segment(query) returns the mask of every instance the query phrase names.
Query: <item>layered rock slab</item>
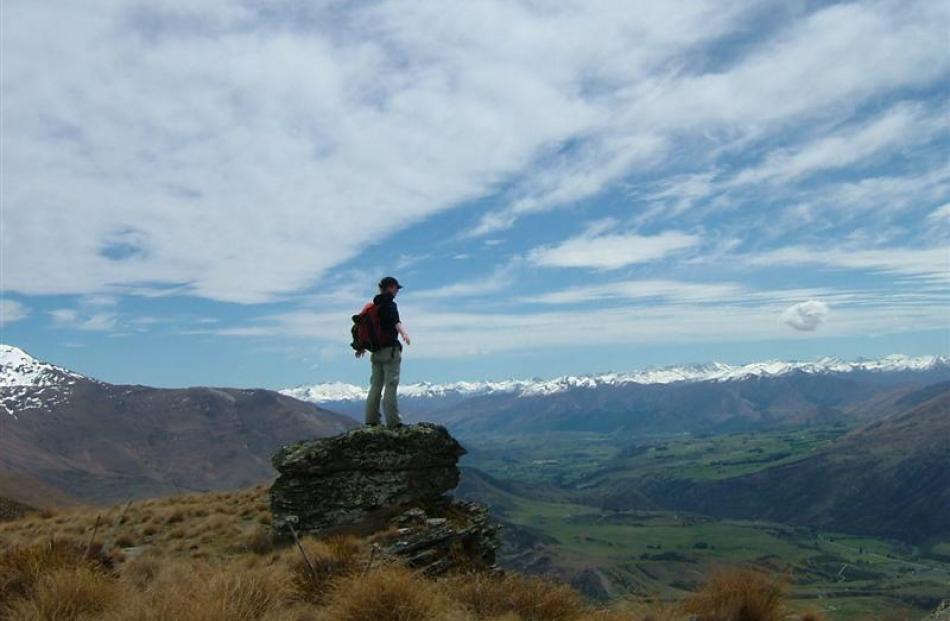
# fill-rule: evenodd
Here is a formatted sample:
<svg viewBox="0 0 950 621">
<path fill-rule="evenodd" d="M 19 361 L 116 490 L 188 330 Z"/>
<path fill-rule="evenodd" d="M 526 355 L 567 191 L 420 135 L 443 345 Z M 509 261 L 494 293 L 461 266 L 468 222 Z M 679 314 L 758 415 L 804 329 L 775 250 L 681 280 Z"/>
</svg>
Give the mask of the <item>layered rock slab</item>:
<svg viewBox="0 0 950 621">
<path fill-rule="evenodd" d="M 443 575 L 451 572 L 495 569 L 496 552 L 500 545 L 499 532 L 500 526 L 491 520 L 486 509 L 476 503 L 444 500 L 441 504 L 435 503 L 427 510 L 414 506 L 391 521 L 391 528 L 380 538 L 385 554 L 400 559 L 408 566 L 431 576 Z"/>
<path fill-rule="evenodd" d="M 444 493 L 455 488 L 459 481 L 458 459 L 467 452 L 442 426 L 421 423 L 392 430 L 379 427 L 364 427 L 330 438 L 311 440 L 283 447 L 273 458 L 273 465 L 280 474 L 270 491 L 274 530 L 280 533 L 286 532 L 290 524 L 298 533 L 325 534 L 350 527 L 359 527 L 380 518 L 385 519 L 400 507 L 438 502 Z"/>
</svg>

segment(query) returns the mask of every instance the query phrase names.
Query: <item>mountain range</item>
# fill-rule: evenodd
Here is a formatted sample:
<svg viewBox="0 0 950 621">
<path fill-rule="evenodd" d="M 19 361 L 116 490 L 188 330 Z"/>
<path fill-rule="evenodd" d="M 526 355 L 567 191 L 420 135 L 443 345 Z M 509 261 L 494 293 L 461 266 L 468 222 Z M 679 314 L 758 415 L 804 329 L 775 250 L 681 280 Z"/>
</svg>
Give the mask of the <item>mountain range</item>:
<svg viewBox="0 0 950 621">
<path fill-rule="evenodd" d="M 113 385 L 37 360 L 19 348 L 0 345 L 0 474 L 0 495 L 31 504 L 32 491 L 39 487 L 51 489 L 60 502 L 71 500 L 106 502 L 192 490 L 235 489 L 272 479 L 271 456 L 281 445 L 308 438 L 335 435 L 356 425 L 352 419 L 272 391 L 199 387 L 176 389 L 162 389 L 136 385 Z"/>
<path fill-rule="evenodd" d="M 399 389 L 407 421 L 424 419 L 445 424 L 463 438 L 481 434 L 530 435 L 548 431 L 618 432 L 618 439 L 658 434 L 701 434 L 837 423 L 853 429 L 832 452 L 743 479 L 717 483 L 715 489 L 674 481 L 651 479 L 598 490 L 607 503 L 627 497 L 650 498 L 657 504 L 725 515 L 751 515 L 833 525 L 847 522 L 847 511 L 802 508 L 798 513 L 783 513 L 793 498 L 777 496 L 780 482 L 795 481 L 799 493 L 807 496 L 826 471 L 840 477 L 842 487 L 858 473 L 878 472 L 883 461 L 861 465 L 852 473 L 837 455 L 880 456 L 879 447 L 900 446 L 908 459 L 868 483 L 872 500 L 851 503 L 873 513 L 887 510 L 873 503 L 873 490 L 895 481 L 891 500 L 909 506 L 900 491 L 917 489 L 904 482 L 908 475 L 933 488 L 946 476 L 944 452 L 928 435 L 950 438 L 944 382 L 950 381 L 950 359 L 939 357 L 890 356 L 881 360 L 849 362 L 833 359 L 802 363 L 769 362 L 734 367 L 720 363 L 556 379 L 409 385 Z M 234 489 L 272 479 L 271 456 L 281 445 L 307 438 L 335 435 L 358 424 L 344 413 L 362 410 L 363 388 L 340 384 L 300 387 L 283 391 L 203 387 L 168 389 L 106 383 L 36 359 L 14 346 L 0 345 L 0 496 L 35 506 L 50 502 L 88 501 L 103 502 L 193 490 Z M 813 497 L 826 508 L 834 504 L 817 492 Z M 731 499 L 724 505 L 702 504 L 712 498 Z M 894 421 L 905 412 L 909 418 L 903 427 Z M 899 519 L 916 523 L 904 513 L 895 512 Z M 911 449 L 934 446 L 927 454 Z M 762 503 L 777 505 L 763 511 Z M 924 481 L 932 473 L 938 480 Z"/>
<path fill-rule="evenodd" d="M 950 380 L 950 358 L 935 356 L 915 357 L 895 355 L 880 359 L 847 362 L 831 357 L 812 362 L 764 362 L 738 366 L 714 363 L 585 376 L 568 376 L 547 380 L 510 380 L 498 382 L 423 383 L 400 386 L 400 401 L 406 420 L 431 420 L 447 425 L 453 432 L 467 435 L 487 433 L 535 433 L 541 431 L 582 431 L 638 433 L 642 434 L 726 432 L 811 423 L 860 422 L 891 411 L 892 402 L 925 385 Z M 318 404 L 329 409 L 359 416 L 366 389 L 348 384 L 331 383 L 285 389 L 281 393 Z"/>
</svg>

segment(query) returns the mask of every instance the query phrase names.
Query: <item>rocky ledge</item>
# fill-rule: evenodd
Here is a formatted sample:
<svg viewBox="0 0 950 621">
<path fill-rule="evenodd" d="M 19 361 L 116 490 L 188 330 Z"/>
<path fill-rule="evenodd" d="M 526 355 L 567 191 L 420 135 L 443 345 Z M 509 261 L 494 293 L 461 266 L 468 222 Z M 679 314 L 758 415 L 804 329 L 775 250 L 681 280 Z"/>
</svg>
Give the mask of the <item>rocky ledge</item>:
<svg viewBox="0 0 950 621">
<path fill-rule="evenodd" d="M 269 492 L 275 535 L 284 536 L 292 533 L 322 536 L 338 533 L 377 534 L 382 552 L 402 559 L 409 565 L 431 574 L 440 574 L 460 567 L 492 567 L 498 545 L 498 527 L 490 521 L 484 508 L 471 503 L 455 502 L 445 494 L 457 486 L 460 476 L 458 460 L 466 451 L 442 426 L 421 423 L 392 430 L 380 427 L 363 427 L 334 437 L 307 441 L 283 447 L 273 458 L 273 464 L 280 474 Z"/>
<path fill-rule="evenodd" d="M 446 499 L 441 503 L 432 504 L 426 509 L 414 507 L 399 515 L 390 523 L 390 527 L 378 537 L 383 553 L 398 558 L 410 567 L 431 576 L 441 575 L 455 571 L 465 571 L 495 569 L 495 558 L 499 543 L 499 526 L 490 519 L 485 508 L 474 502 L 453 502 Z"/>
</svg>

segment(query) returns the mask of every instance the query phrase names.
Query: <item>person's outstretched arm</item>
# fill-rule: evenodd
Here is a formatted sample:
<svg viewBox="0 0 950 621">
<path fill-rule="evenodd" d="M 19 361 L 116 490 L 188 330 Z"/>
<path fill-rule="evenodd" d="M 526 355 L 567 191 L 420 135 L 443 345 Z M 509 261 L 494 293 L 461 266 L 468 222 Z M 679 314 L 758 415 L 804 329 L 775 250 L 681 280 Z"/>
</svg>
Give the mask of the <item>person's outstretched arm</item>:
<svg viewBox="0 0 950 621">
<path fill-rule="evenodd" d="M 411 345 L 411 341 L 408 332 L 404 328 L 401 322 L 395 325 L 396 330 L 402 337 L 406 345 Z"/>
</svg>

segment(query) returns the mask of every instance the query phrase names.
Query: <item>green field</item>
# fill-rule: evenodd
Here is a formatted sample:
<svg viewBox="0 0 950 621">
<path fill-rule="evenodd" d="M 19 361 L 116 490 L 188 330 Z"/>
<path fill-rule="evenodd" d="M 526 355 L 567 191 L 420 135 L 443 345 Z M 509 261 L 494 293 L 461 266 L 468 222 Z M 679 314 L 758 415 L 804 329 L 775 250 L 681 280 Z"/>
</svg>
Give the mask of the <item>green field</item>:
<svg viewBox="0 0 950 621">
<path fill-rule="evenodd" d="M 481 469 L 497 479 L 521 483 L 530 493 L 494 491 L 484 500 L 505 507 L 500 516 L 509 523 L 554 539 L 518 555 L 514 561 L 527 568 L 533 564 L 566 575 L 594 568 L 610 583 L 609 596 L 634 601 L 679 599 L 695 589 L 717 567 L 749 562 L 789 576 L 795 605 L 823 610 L 833 619 L 859 618 L 863 615 L 887 613 L 917 619 L 950 593 L 949 542 L 935 542 L 922 551 L 898 542 L 764 522 L 716 519 L 700 515 L 665 511 L 606 511 L 582 501 L 601 485 L 658 472 L 682 478 L 706 479 L 731 477 L 803 458 L 846 431 L 841 426 L 702 437 L 635 438 L 590 434 L 550 434 L 532 437 L 481 437 L 467 440 L 466 445 L 473 449 L 465 464 Z"/>
<path fill-rule="evenodd" d="M 791 430 L 709 436 L 694 436 L 686 435 L 649 438 L 587 433 L 551 433 L 534 436 L 478 436 L 465 443 L 474 451 L 467 463 L 487 472 L 495 477 L 529 483 L 545 483 L 570 488 L 581 488 L 594 485 L 611 476 L 639 476 L 656 472 L 679 478 L 702 479 L 727 478 L 802 459 L 846 432 L 846 427 L 813 427 Z"/>
</svg>

